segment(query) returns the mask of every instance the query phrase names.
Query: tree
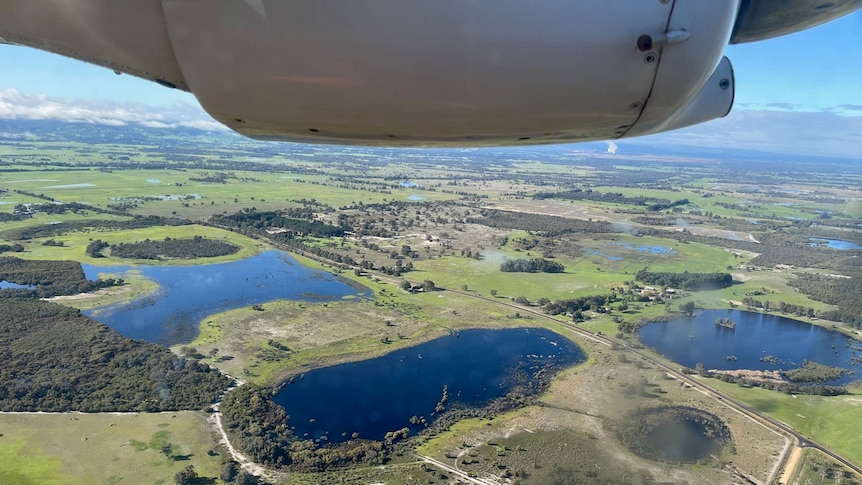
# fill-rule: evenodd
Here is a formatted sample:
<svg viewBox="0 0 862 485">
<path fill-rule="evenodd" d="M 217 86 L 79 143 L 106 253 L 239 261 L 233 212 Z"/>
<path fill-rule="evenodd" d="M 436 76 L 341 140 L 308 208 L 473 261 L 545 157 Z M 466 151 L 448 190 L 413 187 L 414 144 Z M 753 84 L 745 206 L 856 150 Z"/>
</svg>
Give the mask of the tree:
<svg viewBox="0 0 862 485">
<path fill-rule="evenodd" d="M 191 485 L 195 482 L 198 477 L 197 473 L 194 469 L 193 465 L 189 465 L 179 472 L 175 473 L 174 480 L 175 484 L 180 485 Z"/>
<path fill-rule="evenodd" d="M 240 469 L 238 463 L 232 460 L 225 463 L 221 466 L 219 478 L 225 482 L 230 482 L 237 478 Z"/>
<path fill-rule="evenodd" d="M 436 287 L 435 283 L 431 280 L 427 279 L 423 281 L 422 287 L 424 291 L 432 291 L 436 289 Z"/>
<path fill-rule="evenodd" d="M 403 290 L 407 291 L 411 289 L 413 287 L 412 286 L 409 281 L 405 280 L 403 280 L 400 285 L 400 288 Z"/>
<path fill-rule="evenodd" d="M 492 289 L 491 291 L 490 289 L 490 294 L 492 297 L 496 297 L 498 293 L 496 289 Z"/>
<path fill-rule="evenodd" d="M 679 305 L 679 310 L 688 315 L 692 315 L 693 314 L 695 309 L 695 305 L 693 301 L 689 301 Z"/>
<path fill-rule="evenodd" d="M 236 485 L 258 485 L 260 482 L 258 478 L 254 475 L 250 473 L 245 470 L 241 470 L 238 474 L 235 481 Z"/>
</svg>

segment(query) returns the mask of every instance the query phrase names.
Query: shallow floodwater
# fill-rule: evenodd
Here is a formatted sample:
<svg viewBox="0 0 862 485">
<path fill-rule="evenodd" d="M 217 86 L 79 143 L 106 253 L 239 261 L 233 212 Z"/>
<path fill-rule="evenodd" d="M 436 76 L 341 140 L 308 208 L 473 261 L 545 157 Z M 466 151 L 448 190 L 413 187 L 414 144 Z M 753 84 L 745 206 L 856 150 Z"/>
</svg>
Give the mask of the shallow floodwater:
<svg viewBox="0 0 862 485">
<path fill-rule="evenodd" d="M 635 244 L 619 241 L 612 244 L 623 247 L 627 249 L 639 252 L 652 253 L 650 254 L 669 255 L 677 253 L 674 249 L 668 247 L 655 245 Z"/>
<path fill-rule="evenodd" d="M 862 249 L 862 246 L 849 241 L 833 239 L 814 238 L 810 238 L 811 246 L 816 247 L 825 247 L 838 250 L 858 250 Z"/>
<path fill-rule="evenodd" d="M 330 442 L 339 442 L 349 439 L 355 432 L 362 438 L 382 440 L 387 432 L 409 427 L 412 432 L 421 430 L 423 425 L 411 425 L 410 417 L 424 417 L 429 423 L 436 419 L 435 406 L 440 401 L 445 385 L 449 396 L 446 408 L 484 405 L 495 398 L 503 396 L 517 383 L 517 375 L 535 380 L 534 373 L 546 368 L 551 372 L 584 360 L 586 356 L 580 348 L 569 340 L 549 330 L 520 328 L 498 330 L 478 329 L 466 330 L 409 348 L 398 350 L 377 358 L 314 370 L 284 386 L 275 399 L 290 415 L 289 423 L 299 438 L 319 438 L 325 435 Z"/>
<path fill-rule="evenodd" d="M 703 363 L 706 369 L 734 370 L 739 369 L 764 370 L 788 370 L 800 367 L 804 359 L 830 366 L 856 370 L 856 374 L 845 376 L 827 383 L 833 385 L 842 384 L 862 378 L 857 371 L 862 371 L 862 344 L 838 332 L 831 331 L 825 328 L 774 315 L 734 310 L 702 310 L 694 317 L 676 319 L 666 323 L 653 323 L 640 328 L 638 335 L 643 344 L 675 362 L 693 369 L 697 363 Z M 734 330 L 714 324 L 716 318 L 729 318 L 737 324 Z M 735 356 L 737 360 L 728 360 L 727 356 Z"/>
<path fill-rule="evenodd" d="M 110 267 L 83 265 L 87 279 L 97 279 L 99 273 L 122 274 L 132 269 L 157 282 L 160 288 L 156 294 L 127 304 L 107 306 L 83 312 L 92 318 L 106 324 L 125 336 L 166 345 L 172 345 L 191 341 L 197 334 L 199 321 L 211 314 L 279 299 L 331 301 L 350 296 L 371 296 L 366 290 L 353 287 L 329 273 L 304 267 L 287 254 L 279 251 L 266 251 L 256 256 L 233 262 L 204 265 L 170 266 L 126 266 Z"/>
<path fill-rule="evenodd" d="M 652 444 L 656 453 L 666 460 L 676 462 L 694 462 L 700 459 L 708 458 L 712 454 L 720 451 L 721 443 L 705 436 L 706 429 L 704 425 L 694 421 L 681 419 L 676 421 L 671 421 L 656 427 L 648 433 L 646 440 Z"/>
</svg>

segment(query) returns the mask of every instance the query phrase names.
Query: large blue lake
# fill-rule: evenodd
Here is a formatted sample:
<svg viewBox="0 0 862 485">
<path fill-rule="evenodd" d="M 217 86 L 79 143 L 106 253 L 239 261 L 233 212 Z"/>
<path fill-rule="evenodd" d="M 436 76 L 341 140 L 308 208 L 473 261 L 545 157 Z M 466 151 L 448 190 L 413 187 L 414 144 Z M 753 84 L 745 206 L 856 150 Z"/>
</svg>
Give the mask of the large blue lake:
<svg viewBox="0 0 862 485">
<path fill-rule="evenodd" d="M 424 417 L 429 423 L 436 419 L 435 409 L 446 385 L 449 398 L 446 407 L 480 406 L 495 398 L 503 396 L 517 383 L 518 376 L 533 380 L 537 372 L 551 372 L 584 360 L 586 356 L 581 349 L 569 340 L 549 330 L 520 328 L 497 330 L 478 329 L 466 330 L 413 347 L 396 351 L 377 358 L 314 370 L 284 386 L 275 399 L 290 415 L 290 424 L 300 438 L 319 438 L 325 435 L 330 442 L 340 442 L 350 438 L 354 432 L 363 438 L 382 440 L 386 432 L 408 427 L 415 431 L 422 430 L 422 425 L 410 425 L 411 416 Z"/>
<path fill-rule="evenodd" d="M 706 369 L 734 370 L 739 369 L 764 370 L 788 370 L 802 366 L 803 359 L 831 366 L 857 370 L 857 374 L 844 376 L 828 383 L 833 385 L 842 384 L 862 378 L 862 344 L 840 333 L 821 327 L 774 315 L 734 310 L 704 310 L 698 312 L 696 317 L 676 319 L 666 323 L 653 323 L 640 328 L 638 335 L 643 344 L 654 349 L 660 354 L 687 367 L 694 368 L 697 363 L 703 363 Z M 736 323 L 735 329 L 729 329 L 715 324 L 716 318 L 729 318 Z M 770 356 L 775 357 L 777 362 L 768 362 L 761 359 Z M 726 357 L 735 355 L 738 360 L 730 362 Z"/>
<path fill-rule="evenodd" d="M 355 287 L 329 273 L 304 267 L 287 254 L 279 251 L 266 251 L 256 256 L 233 262 L 204 265 L 178 266 L 117 266 L 111 267 L 82 265 L 88 279 L 97 279 L 99 273 L 122 274 L 129 270 L 135 270 L 160 284 L 157 293 L 131 303 L 98 308 L 84 313 L 116 330 L 125 336 L 166 345 L 172 345 L 190 341 L 196 336 L 198 323 L 209 314 L 280 299 L 324 301 L 336 300 L 351 296 L 370 296 L 368 290 Z"/>
</svg>

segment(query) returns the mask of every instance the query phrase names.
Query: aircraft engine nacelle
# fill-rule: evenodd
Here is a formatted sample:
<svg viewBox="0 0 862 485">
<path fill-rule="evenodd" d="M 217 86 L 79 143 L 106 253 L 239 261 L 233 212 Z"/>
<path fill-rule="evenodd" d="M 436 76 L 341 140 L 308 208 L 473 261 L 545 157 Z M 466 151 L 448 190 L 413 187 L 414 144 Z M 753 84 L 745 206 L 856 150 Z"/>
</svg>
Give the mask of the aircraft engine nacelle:
<svg viewBox="0 0 862 485">
<path fill-rule="evenodd" d="M 373 1 L 301 0 L 5 0 L 0 7 L 0 38 L 70 56 L 192 92 L 210 116 L 240 133 L 257 139 L 392 145 L 491 145 L 613 139 L 661 132 L 725 116 L 732 107 L 734 87 L 732 68 L 722 54 L 732 35 L 741 0 L 624 0 L 602 1 L 540 0 L 379 0 Z M 758 17 L 749 12 L 747 21 L 751 26 Z"/>
</svg>

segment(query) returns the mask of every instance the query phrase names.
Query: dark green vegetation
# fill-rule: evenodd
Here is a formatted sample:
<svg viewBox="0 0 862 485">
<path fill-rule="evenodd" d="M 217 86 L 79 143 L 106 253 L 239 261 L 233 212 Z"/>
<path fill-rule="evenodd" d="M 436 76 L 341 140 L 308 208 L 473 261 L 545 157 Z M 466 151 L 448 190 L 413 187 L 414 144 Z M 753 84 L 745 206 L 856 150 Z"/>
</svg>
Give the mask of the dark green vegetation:
<svg viewBox="0 0 862 485">
<path fill-rule="evenodd" d="M 103 288 L 122 285 L 124 283 L 122 279 L 117 280 L 110 278 L 102 280 L 92 281 L 86 279 L 81 264 L 75 261 L 32 261 L 9 256 L 0 258 L 0 279 L 20 285 L 33 285 L 35 294 L 40 297 L 48 297 L 89 292 Z"/>
<path fill-rule="evenodd" d="M 644 269 L 635 274 L 635 279 L 648 284 L 674 288 L 680 288 L 691 291 L 719 289 L 731 286 L 733 282 L 731 274 L 725 273 L 689 273 L 688 271 L 681 273 L 659 272 L 652 272 Z"/>
<path fill-rule="evenodd" d="M 832 380 L 840 377 L 850 372 L 842 368 L 828 366 L 805 360 L 802 367 L 783 372 L 783 375 L 789 380 L 793 382 L 819 382 Z"/>
<path fill-rule="evenodd" d="M 620 423 L 616 424 L 616 430 L 622 443 L 633 452 L 648 459 L 673 463 L 711 460 L 713 456 L 720 454 L 722 448 L 731 443 L 731 436 L 728 427 L 716 416 L 704 410 L 686 406 L 642 409 L 632 413 Z"/>
<path fill-rule="evenodd" d="M 208 366 L 178 357 L 163 347 L 125 338 L 107 327 L 81 315 L 77 310 L 40 300 L 32 292 L 23 295 L 0 290 L 0 408 L 4 411 L 77 411 L 94 412 L 117 411 L 155 411 L 189 409 L 200 409 L 213 402 L 220 393 L 231 384 L 231 380 Z"/>
<path fill-rule="evenodd" d="M 236 245 L 227 242 L 210 239 L 195 235 L 192 239 L 172 239 L 168 237 L 161 241 L 152 241 L 148 240 L 132 243 L 121 243 L 110 247 L 111 255 L 117 257 L 135 259 L 190 259 L 223 256 L 237 253 L 241 248 Z M 88 253 L 99 254 L 100 250 L 91 252 L 88 245 Z M 101 248 L 107 247 L 100 244 Z"/>
<path fill-rule="evenodd" d="M 302 210 L 283 213 L 275 212 L 257 212 L 249 210 L 231 215 L 215 216 L 210 220 L 213 224 L 240 228 L 245 230 L 249 228 L 260 229 L 267 229 L 274 228 L 284 230 L 290 236 L 336 237 L 344 235 L 344 228 L 333 226 L 309 219 L 313 218 L 313 212 L 309 210 Z M 284 215 L 292 213 L 306 218 L 300 219 Z"/>
<path fill-rule="evenodd" d="M 537 258 L 532 260 L 521 259 L 504 261 L 500 266 L 500 270 L 504 272 L 526 272 L 533 273 L 537 272 L 550 273 L 563 273 L 566 269 L 561 263 L 553 261 L 549 261 L 541 258 Z"/>
<path fill-rule="evenodd" d="M 689 200 L 684 198 L 673 201 L 661 198 L 640 196 L 627 197 L 620 193 L 604 193 L 587 189 L 574 189 L 569 191 L 552 193 L 542 192 L 538 193 L 534 196 L 537 200 L 548 199 L 577 200 L 585 200 L 599 202 L 619 203 L 620 204 L 646 207 L 650 211 L 655 212 L 664 210 L 679 206 L 684 206 L 689 204 Z"/>
<path fill-rule="evenodd" d="M 317 471 L 357 464 L 370 465 L 378 465 L 386 461 L 386 450 L 391 448 L 398 438 L 394 436 L 384 442 L 354 439 L 337 446 L 321 445 L 318 441 L 311 439 L 303 440 L 293 435 L 288 423 L 288 417 L 283 408 L 272 400 L 272 390 L 249 384 L 230 392 L 219 406 L 233 443 L 258 462 L 273 467 L 282 467 L 289 466 L 291 470 L 304 472 Z"/>
<path fill-rule="evenodd" d="M 36 224 L 6 231 L 2 233 L 2 237 L 11 240 L 20 240 L 25 241 L 43 237 L 53 237 L 77 231 L 104 230 L 124 230 L 160 226 L 186 225 L 192 223 L 188 221 L 161 218 L 157 216 L 142 216 L 125 220 L 109 219 L 87 219 L 75 221 L 65 221 L 47 225 Z M 33 215 L 28 214 L 28 218 Z"/>
<path fill-rule="evenodd" d="M 839 310 L 825 314 L 821 317 L 850 324 L 857 328 L 862 328 L 862 276 L 862 271 L 857 267 L 849 268 L 845 277 L 838 275 L 827 276 L 803 273 L 796 273 L 796 279 L 789 281 L 790 285 L 811 296 L 813 299 L 838 306 Z"/>
</svg>

